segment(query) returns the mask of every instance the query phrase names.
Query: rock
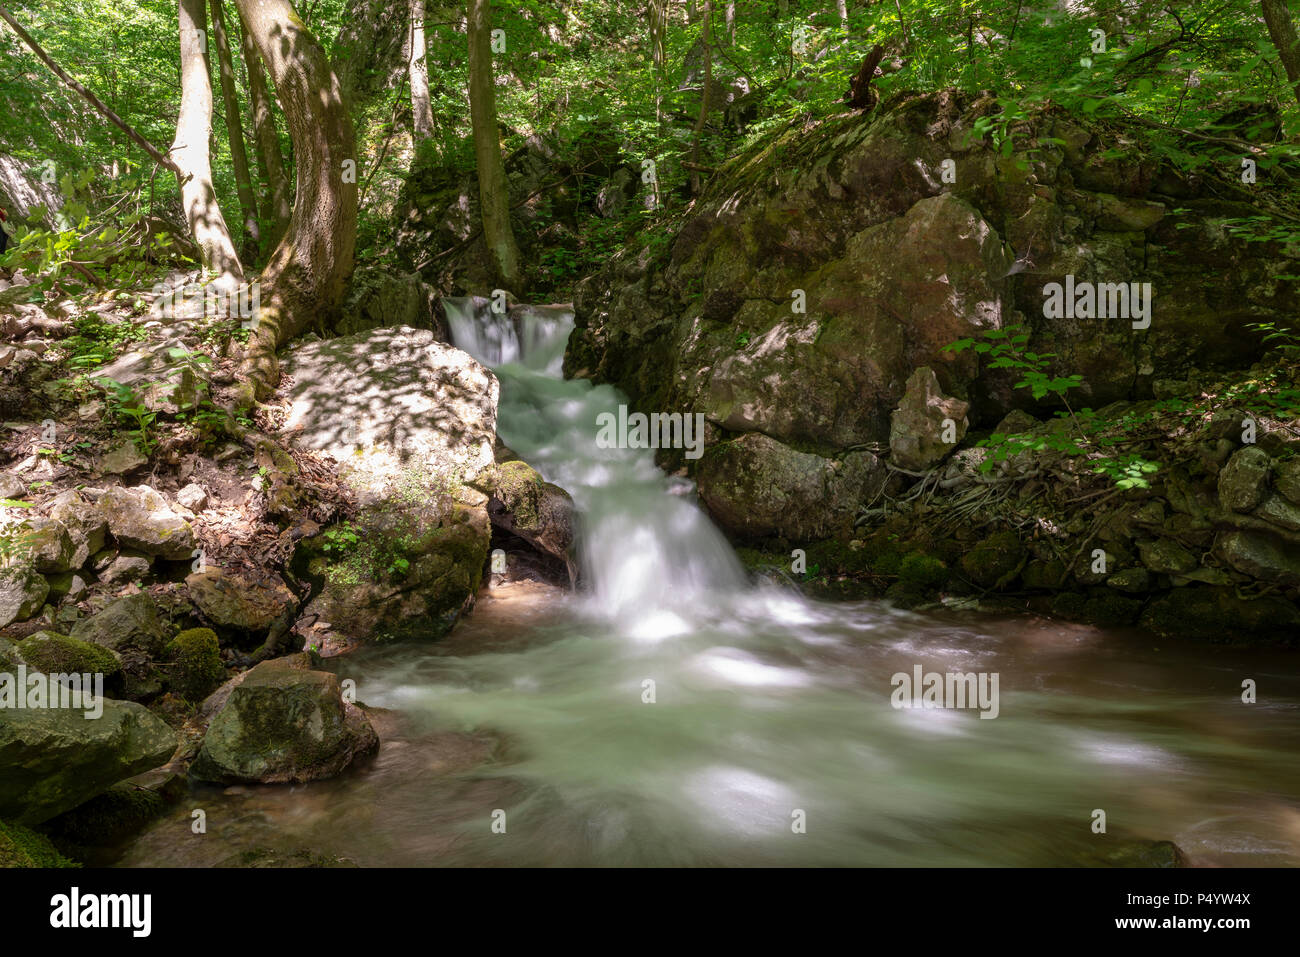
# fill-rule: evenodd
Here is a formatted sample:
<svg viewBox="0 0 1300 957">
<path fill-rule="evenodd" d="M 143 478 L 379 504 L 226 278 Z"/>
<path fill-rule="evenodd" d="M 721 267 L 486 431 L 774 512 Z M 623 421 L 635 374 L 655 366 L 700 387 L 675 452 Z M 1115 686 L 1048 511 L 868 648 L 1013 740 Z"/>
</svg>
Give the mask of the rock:
<svg viewBox="0 0 1300 957">
<path fill-rule="evenodd" d="M 49 511 L 50 517 L 63 523 L 73 541 L 74 552 L 70 567 L 77 568 L 84 567 L 91 556 L 103 550 L 106 542 L 108 527 L 107 521 L 96 505 L 90 502 L 77 490 L 71 488 L 61 493 L 52 501 Z"/>
<path fill-rule="evenodd" d="M 76 549 L 66 527 L 56 519 L 34 517 L 28 520 L 30 560 L 37 571 L 46 574 L 55 574 L 67 571 L 71 568 Z"/>
<path fill-rule="evenodd" d="M 139 649 L 152 658 L 158 657 L 172 636 L 172 630 L 160 615 L 157 605 L 148 594 L 139 593 L 114 600 L 97 613 L 77 623 L 72 632 L 72 637 L 97 644 L 114 651 L 120 652 L 130 648 Z"/>
<path fill-rule="evenodd" d="M 166 656 L 173 662 L 172 687 L 190 702 L 200 702 L 225 680 L 226 671 L 221 659 L 217 635 L 211 629 L 197 628 L 183 631 L 167 645 Z"/>
<path fill-rule="evenodd" d="M 1191 585 L 1176 589 L 1150 602 L 1142 615 L 1140 625 L 1163 637 L 1217 641 L 1245 638 L 1275 640 L 1290 640 L 1300 625 L 1300 609 L 1284 599 L 1272 596 L 1248 600 L 1237 597 L 1232 588 Z"/>
<path fill-rule="evenodd" d="M 1219 474 L 1218 481 L 1219 499 L 1225 508 L 1239 512 L 1249 512 L 1260 503 L 1267 485 L 1271 468 L 1271 458 L 1256 446 L 1245 446 L 1232 455 Z"/>
<path fill-rule="evenodd" d="M 0 570 L 0 627 L 4 627 L 16 621 L 25 621 L 40 611 L 50 590 L 47 581 L 29 565 L 15 565 Z"/>
<path fill-rule="evenodd" d="M 1278 465 L 1275 481 L 1275 486 L 1280 494 L 1293 504 L 1300 505 L 1300 456 L 1285 460 Z"/>
<path fill-rule="evenodd" d="M 261 663 L 243 675 L 209 725 L 190 773 L 197 779 L 223 783 L 298 783 L 335 776 L 355 760 L 378 750 L 378 736 L 360 708 L 344 702 L 338 677 L 326 672 L 303 670 L 273 660 Z"/>
<path fill-rule="evenodd" d="M 21 654 L 15 645 L 4 637 L 0 637 L 0 673 L 7 672 L 13 673 L 19 665 L 24 663 Z"/>
<path fill-rule="evenodd" d="M 108 391 L 107 379 L 129 388 L 148 411 L 172 414 L 195 407 L 210 391 L 210 371 L 208 363 L 193 357 L 202 355 L 191 350 L 182 339 L 174 338 L 161 342 L 150 342 L 125 353 L 112 363 L 95 371 L 92 381 Z"/>
<path fill-rule="evenodd" d="M 1151 576 L 1146 568 L 1134 567 L 1120 570 L 1107 578 L 1106 585 L 1127 594 L 1143 594 L 1150 590 L 1151 584 Z"/>
<path fill-rule="evenodd" d="M 179 504 L 194 513 L 202 512 L 208 506 L 208 494 L 199 484 L 191 483 L 182 488 L 177 494 L 176 499 Z"/>
<path fill-rule="evenodd" d="M 761 433 L 745 433 L 740 438 L 710 447 L 699 461 L 696 475 L 700 497 L 714 519 L 728 532 L 748 541 L 778 536 L 801 542 L 827 538 L 852 530 L 858 507 L 884 484 L 888 475 L 878 459 L 869 452 L 852 452 L 837 460 L 795 450 Z"/>
<path fill-rule="evenodd" d="M 99 577 L 102 582 L 109 584 L 117 584 L 140 581 L 149 574 L 151 563 L 151 557 L 139 552 L 125 550 L 118 553 L 114 559 L 99 573 Z"/>
<path fill-rule="evenodd" d="M 1294 504 L 1281 495 L 1275 494 L 1269 494 L 1264 500 L 1251 514 L 1257 518 L 1290 531 L 1300 531 L 1300 505 Z"/>
<path fill-rule="evenodd" d="M 574 539 L 574 508 L 571 496 L 564 489 L 544 481 L 538 473 L 524 462 L 516 460 L 495 466 L 484 473 L 479 488 L 491 495 L 486 509 L 493 526 L 523 538 L 541 552 L 554 558 L 568 566 Z"/>
<path fill-rule="evenodd" d="M 95 644 L 49 631 L 38 631 L 19 643 L 17 647 L 29 669 L 47 674 L 102 674 L 106 684 L 113 684 L 122 675 L 122 659 L 117 653 Z"/>
<path fill-rule="evenodd" d="M 0 821 L 0 868 L 76 868 L 79 864 L 62 856 L 47 836 L 19 825 Z"/>
<path fill-rule="evenodd" d="M 109 488 L 101 497 L 98 504 L 111 533 L 121 546 L 166 559 L 175 560 L 191 558 L 196 545 L 192 529 L 183 519 L 172 511 L 163 497 L 146 485 L 133 488 Z"/>
<path fill-rule="evenodd" d="M 1015 532 L 1007 530 L 994 533 L 978 543 L 961 557 L 961 566 L 968 576 L 981 588 L 1002 589 L 1009 587 L 1015 579 L 1026 560 L 1024 548 Z"/>
<path fill-rule="evenodd" d="M 339 336 L 348 336 L 378 328 L 406 327 L 432 331 L 440 341 L 449 341 L 446 324 L 435 307 L 436 292 L 416 274 L 397 275 L 379 268 L 359 268 L 352 276 L 336 331 Z"/>
<path fill-rule="evenodd" d="M 178 739 L 175 732 L 139 704 L 102 698 L 103 713 L 97 720 L 88 720 L 81 709 L 57 708 L 30 709 L 0 708 L 0 817 L 35 825 L 77 806 L 121 780 L 165 763 L 175 751 Z"/>
<path fill-rule="evenodd" d="M 902 401 L 891 417 L 890 439 L 891 463 L 905 469 L 921 471 L 927 470 L 940 462 L 964 436 L 969 423 L 966 416 L 970 404 L 963 401 L 942 396 L 935 373 L 929 367 L 920 367 L 909 377 Z"/>
<path fill-rule="evenodd" d="M 1041 422 L 1033 416 L 1019 409 L 1013 409 L 996 424 L 993 430 L 993 434 L 1000 434 L 1008 436 L 1024 435 L 1031 434 L 1042 426 Z"/>
<path fill-rule="evenodd" d="M 239 572 L 215 567 L 209 567 L 202 571 L 189 575 L 185 581 L 190 598 L 202 615 L 218 632 L 235 636 L 264 638 L 275 622 L 296 607 L 298 601 L 278 575 L 271 574 L 258 578 Z"/>
<path fill-rule="evenodd" d="M 1152 572 L 1161 573 L 1184 574 L 1193 570 L 1200 564 L 1197 557 L 1173 540 L 1161 538 L 1154 541 L 1140 542 L 1138 546 L 1143 564 Z"/>
<path fill-rule="evenodd" d="M 98 463 L 101 471 L 107 475 L 126 475 L 148 464 L 148 458 L 141 454 L 134 440 L 127 438 L 122 440 L 101 456 Z"/>
<path fill-rule="evenodd" d="M 1270 535 L 1247 531 L 1234 531 L 1220 534 L 1216 543 L 1216 550 L 1229 565 L 1238 571 L 1264 581 L 1290 586 L 1300 585 L 1300 545 L 1288 544 Z"/>
<path fill-rule="evenodd" d="M 0 499 L 18 500 L 26 497 L 28 490 L 27 483 L 17 476 L 10 472 L 0 471 Z"/>
<path fill-rule="evenodd" d="M 1084 856 L 1079 863 L 1083 866 L 1130 868 L 1183 868 L 1191 866 L 1185 855 L 1177 845 L 1169 841 L 1122 840 L 1109 841 L 1098 849 Z"/>
<path fill-rule="evenodd" d="M 1051 357 L 1049 376 L 1082 375 L 1085 384 L 1071 398 L 1092 408 L 1148 391 L 1154 378 L 1185 381 L 1197 369 L 1246 368 L 1262 354 L 1252 322 L 1290 323 L 1290 297 L 1274 295 L 1278 261 L 1262 242 L 1247 250 L 1222 230 L 1222 211 L 1204 205 L 1172 217 L 1155 189 L 1160 160 L 1124 150 L 1118 131 L 1080 118 L 1080 136 L 1060 137 L 1058 110 L 1030 110 L 1020 131 L 1066 142 L 1034 156 L 1032 173 L 1014 170 L 1019 157 L 1000 157 L 992 142 L 971 142 L 970 129 L 984 117 L 988 100 L 949 90 L 891 97 L 869 113 L 776 125 L 735 162 L 723 165 L 662 250 L 639 247 L 615 253 L 575 290 L 575 328 L 566 353 L 565 372 L 618 386 L 637 408 L 700 411 L 725 430 L 762 432 L 784 443 L 828 455 L 885 439 L 906 378 L 919 365 L 933 368 L 945 393 L 970 401 L 972 424 L 990 423 L 1030 397 L 1014 387 L 1016 371 L 979 365 L 973 352 L 943 352 L 950 342 L 1032 318 L 1028 350 Z M 1130 319 L 1044 316 L 1044 287 L 1068 277 L 1095 283 L 1152 281 L 1151 326 L 1136 335 Z M 957 182 L 945 185 L 934 172 L 947 158 L 956 162 Z M 1233 274 L 1218 285 L 1204 281 L 1230 259 Z M 1243 438 L 1237 418 L 1213 438 Z M 797 289 L 807 294 L 807 314 L 795 312 Z"/>
<path fill-rule="evenodd" d="M 327 453 L 339 461 L 344 479 L 354 487 L 381 496 L 409 484 L 431 487 L 451 482 L 459 472 L 468 481 L 492 463 L 499 384 L 493 374 L 465 353 L 437 340 L 433 332 L 402 327 L 377 329 L 341 338 L 299 344 L 291 348 L 283 367 L 294 383 L 289 390 L 291 405 L 284 430 L 295 434 L 296 445 Z M 337 369 L 351 369 L 347 390 L 338 388 Z"/>
<path fill-rule="evenodd" d="M 86 595 L 88 588 L 87 582 L 80 574 L 70 571 L 55 575 L 46 576 L 50 589 L 48 599 L 51 603 L 64 600 L 75 602 L 79 601 Z"/>
<path fill-rule="evenodd" d="M 348 523 L 330 528 L 300 544 L 294 562 L 303 577 L 321 585 L 304 612 L 331 623 L 334 631 L 356 639 L 441 638 L 472 605 L 480 585 L 490 545 L 490 526 L 485 510 L 435 498 L 409 502 L 394 500 L 362 508 Z"/>
</svg>

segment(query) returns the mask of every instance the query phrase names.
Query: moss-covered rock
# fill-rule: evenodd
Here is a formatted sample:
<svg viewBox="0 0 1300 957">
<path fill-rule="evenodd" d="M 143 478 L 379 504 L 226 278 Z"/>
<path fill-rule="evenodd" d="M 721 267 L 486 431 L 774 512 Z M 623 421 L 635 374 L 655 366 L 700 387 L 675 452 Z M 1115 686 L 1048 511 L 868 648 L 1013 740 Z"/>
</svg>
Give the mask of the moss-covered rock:
<svg viewBox="0 0 1300 957">
<path fill-rule="evenodd" d="M 1141 618 L 1141 625 L 1160 635 L 1175 638 L 1216 641 L 1247 640 L 1253 639 L 1294 642 L 1300 625 L 1300 610 L 1282 598 L 1267 596 L 1251 600 L 1240 598 L 1232 588 L 1187 586 L 1172 591 L 1148 604 Z"/>
<path fill-rule="evenodd" d="M 122 782 L 75 808 L 55 818 L 44 825 L 60 846 L 73 845 L 73 850 L 114 844 L 140 831 L 167 808 L 169 802 L 157 791 Z"/>
<path fill-rule="evenodd" d="M 114 600 L 97 613 L 78 622 L 72 630 L 71 637 L 100 645 L 111 650 L 120 652 L 129 649 L 139 650 L 149 657 L 158 657 L 174 633 L 161 614 L 153 598 L 148 593 L 138 593 Z"/>
<path fill-rule="evenodd" d="M 216 633 L 206 628 L 196 628 L 182 631 L 166 647 L 166 656 L 173 665 L 172 686 L 175 691 L 190 701 L 200 701 L 225 680 L 225 668 L 221 659 L 219 642 Z"/>
<path fill-rule="evenodd" d="M 139 704 L 102 698 L 102 715 L 90 721 L 83 710 L 67 708 L 0 709 L 0 811 L 0 815 L 23 824 L 37 824 L 73 808 L 127 778 L 163 765 L 172 755 L 178 742 L 176 733 Z"/>
<path fill-rule="evenodd" d="M 0 821 L 0 868 L 73 868 L 81 866 L 59 853 L 46 836 L 17 824 Z"/>
<path fill-rule="evenodd" d="M 120 684 L 122 665 L 120 656 L 115 652 L 96 644 L 48 631 L 39 631 L 18 644 L 18 649 L 30 669 L 49 674 L 67 674 L 80 673 L 103 674 L 106 683 Z"/>
<path fill-rule="evenodd" d="M 999 590 L 1009 587 L 1015 580 L 1026 559 L 1024 548 L 1017 534 L 1009 529 L 992 534 L 979 542 L 961 559 L 961 566 L 970 579 L 982 588 Z"/>
<path fill-rule="evenodd" d="M 334 631 L 362 640 L 442 637 L 472 604 L 482 579 L 490 544 L 490 527 L 485 509 L 453 503 L 391 501 L 360 510 L 347 524 L 334 527 L 302 543 L 294 560 L 301 576 L 319 584 L 306 612 L 331 623 Z"/>
<path fill-rule="evenodd" d="M 378 737 L 362 711 L 354 705 L 343 701 L 340 680 L 331 673 L 303 669 L 294 658 L 263 662 L 241 676 L 208 727 L 190 774 L 199 779 L 214 782 L 284 783 L 309 781 L 336 775 L 357 759 L 378 749 Z"/>
<path fill-rule="evenodd" d="M 476 485 L 491 496 L 486 509 L 494 526 L 524 539 L 540 552 L 568 565 L 574 540 L 574 506 L 570 494 L 558 486 L 544 481 L 540 474 L 520 459 L 493 466 L 483 473 Z"/>
<path fill-rule="evenodd" d="M 939 559 L 919 552 L 912 552 L 905 556 L 899 564 L 898 573 L 900 583 L 920 591 L 932 591 L 940 588 L 948 581 L 949 573 L 947 565 Z"/>
</svg>

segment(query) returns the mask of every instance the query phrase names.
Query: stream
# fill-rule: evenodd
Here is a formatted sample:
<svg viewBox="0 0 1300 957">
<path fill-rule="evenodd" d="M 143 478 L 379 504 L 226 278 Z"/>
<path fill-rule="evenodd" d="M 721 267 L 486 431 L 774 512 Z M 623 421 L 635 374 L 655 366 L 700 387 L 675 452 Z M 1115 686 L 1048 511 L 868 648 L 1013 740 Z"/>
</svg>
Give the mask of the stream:
<svg viewBox="0 0 1300 957">
<path fill-rule="evenodd" d="M 517 321 L 490 313 L 483 300 L 445 300 L 455 343 L 494 369 L 502 382 L 498 429 L 503 442 L 576 500 L 584 587 L 577 593 L 521 582 L 485 591 L 471 615 L 443 642 L 374 645 L 325 664 L 355 682 L 384 743 L 376 759 L 338 778 L 302 786 L 203 787 L 107 859 L 121 866 L 213 866 L 254 848 L 343 858 L 362 866 L 547 865 L 1048 866 L 1087 864 L 1126 839 L 1173 840 L 1197 866 L 1300 865 L 1300 682 L 1286 652 L 1158 639 L 1141 632 L 958 611 L 907 612 L 876 602 L 821 603 L 780 585 L 750 582 L 729 545 L 694 502 L 688 482 L 662 474 L 649 451 L 596 447 L 596 415 L 627 401 L 616 390 L 559 374 L 573 315 L 558 307 L 526 307 Z M 999 714 L 985 721 L 975 709 L 895 709 L 891 676 L 922 671 L 998 674 Z M 190 831 L 194 808 L 207 811 L 207 834 Z M 1240 700 L 1246 677 L 1258 685 L 1257 704 Z M 1105 810 L 1107 832 L 1092 832 L 1096 809 Z"/>
</svg>

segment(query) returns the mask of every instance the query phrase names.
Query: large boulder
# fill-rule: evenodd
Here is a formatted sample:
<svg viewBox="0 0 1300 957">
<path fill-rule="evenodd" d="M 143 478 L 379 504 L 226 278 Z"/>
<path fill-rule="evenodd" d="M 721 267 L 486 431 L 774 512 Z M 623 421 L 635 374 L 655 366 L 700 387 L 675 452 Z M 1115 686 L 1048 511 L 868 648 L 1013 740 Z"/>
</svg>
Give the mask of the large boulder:
<svg viewBox="0 0 1300 957">
<path fill-rule="evenodd" d="M 700 497 L 712 516 L 725 530 L 742 539 L 784 538 L 796 541 L 808 541 L 846 534 L 852 529 L 858 508 L 885 482 L 886 472 L 878 459 L 868 451 L 851 452 L 837 460 L 795 450 L 765 435 L 749 432 L 739 438 L 710 448 L 700 461 L 696 475 Z"/>
<path fill-rule="evenodd" d="M 158 658 L 175 631 L 161 614 L 153 598 L 143 592 L 113 600 L 98 612 L 79 621 L 72 629 L 71 638 L 89 642 L 120 653 L 128 649 L 135 649 L 152 658 Z"/>
<path fill-rule="evenodd" d="M 304 614 L 328 623 L 334 631 L 353 639 L 442 638 L 471 606 L 482 580 L 492 535 L 484 508 L 470 507 L 446 498 L 416 502 L 389 501 L 363 508 L 350 520 L 301 543 L 294 560 L 300 574 L 317 585 Z"/>
<path fill-rule="evenodd" d="M 26 709 L 0 708 L 0 817 L 26 824 L 40 823 L 80 804 L 122 780 L 164 764 L 177 748 L 177 733 L 139 704 L 105 699 L 101 717 L 89 720 L 82 710 L 59 708 Z"/>
<path fill-rule="evenodd" d="M 146 554 L 170 560 L 190 559 L 195 549 L 195 537 L 189 524 L 174 511 L 163 496 L 146 485 L 134 488 L 114 487 L 103 492 L 97 504 L 113 536 L 121 546 Z"/>
<path fill-rule="evenodd" d="M 893 96 L 869 113 L 841 114 L 810 125 L 800 120 L 757 140 L 725 163 L 681 222 L 672 243 L 631 245 L 576 289 L 574 334 L 567 345 L 566 372 L 617 385 L 641 411 L 702 412 L 723 430 L 761 432 L 793 447 L 828 455 L 888 439 L 890 415 L 913 368 L 929 365 L 945 393 L 971 403 L 971 426 L 992 425 L 1012 404 L 1049 413 L 1056 399 L 1013 388 L 1019 374 L 968 351 L 942 351 L 953 340 L 1023 321 L 1031 334 L 1025 350 L 1046 358 L 1048 376 L 1082 375 L 1084 382 L 1071 396 L 1078 408 L 1153 395 L 1155 375 L 1174 380 L 1192 371 L 1246 367 L 1263 353 L 1253 322 L 1290 323 L 1300 248 L 1245 241 L 1222 227 L 1225 218 L 1260 214 L 1251 204 L 1201 198 L 1172 163 L 1110 127 L 1089 127 L 1053 106 L 1035 111 L 1016 122 L 1012 155 L 1004 155 L 975 128 L 998 109 L 993 98 L 947 91 Z M 1087 318 L 1045 310 L 1047 286 L 1070 278 L 1085 283 L 1151 283 L 1150 324 L 1139 315 Z"/>
<path fill-rule="evenodd" d="M 466 353 L 439 341 L 432 331 L 402 327 L 376 329 L 341 338 L 303 343 L 290 349 L 283 371 L 293 380 L 288 390 L 291 404 L 284 431 L 293 434 L 297 445 L 332 455 L 339 463 L 344 480 L 359 489 L 383 496 L 410 484 L 448 484 L 472 478 L 493 462 L 498 384 L 495 376 Z M 348 388 L 339 388 L 340 369 L 348 370 Z"/>
<path fill-rule="evenodd" d="M 17 648 L 29 669 L 47 674 L 102 674 L 106 683 L 113 683 L 120 677 L 122 669 L 121 657 L 116 653 L 97 644 L 43 630 L 33 634 L 18 644 Z"/>
<path fill-rule="evenodd" d="M 568 566 L 574 539 L 574 503 L 568 492 L 558 486 L 544 481 L 539 473 L 522 461 L 516 460 L 500 464 L 487 471 L 478 486 L 490 495 L 486 509 L 493 526 L 522 538 L 539 551 Z"/>
<path fill-rule="evenodd" d="M 213 566 L 187 576 L 185 582 L 190 598 L 202 616 L 218 633 L 241 637 L 265 637 L 275 623 L 296 607 L 297 599 L 277 574 L 255 576 Z"/>
<path fill-rule="evenodd" d="M 195 778 L 214 782 L 299 783 L 337 775 L 359 757 L 375 752 L 379 738 L 362 710 L 343 700 L 340 682 L 334 674 L 295 667 L 291 659 L 262 662 L 239 678 L 210 723 L 190 772 Z"/>
</svg>

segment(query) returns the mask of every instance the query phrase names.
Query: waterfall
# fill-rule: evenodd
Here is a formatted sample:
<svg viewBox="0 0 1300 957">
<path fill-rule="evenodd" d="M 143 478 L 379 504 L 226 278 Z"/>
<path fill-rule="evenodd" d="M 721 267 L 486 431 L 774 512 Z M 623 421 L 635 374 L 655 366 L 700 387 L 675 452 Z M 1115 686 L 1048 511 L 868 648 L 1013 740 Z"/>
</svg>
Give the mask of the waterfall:
<svg viewBox="0 0 1300 957">
<path fill-rule="evenodd" d="M 443 299 L 454 344 L 494 370 L 502 383 L 497 423 L 499 438 L 547 479 L 571 492 L 578 512 L 577 556 L 594 610 L 622 624 L 624 634 L 647 641 L 687 631 L 694 612 L 710 610 L 724 596 L 733 595 L 745 588 L 745 575 L 729 544 L 688 495 L 681 494 L 682 480 L 667 476 L 655 466 L 653 450 L 600 448 L 596 442 L 598 416 L 628 403 L 626 397 L 610 386 L 562 378 L 563 351 L 574 325 L 571 306 L 520 306 L 495 314 L 488 299 L 471 297 Z"/>
</svg>

